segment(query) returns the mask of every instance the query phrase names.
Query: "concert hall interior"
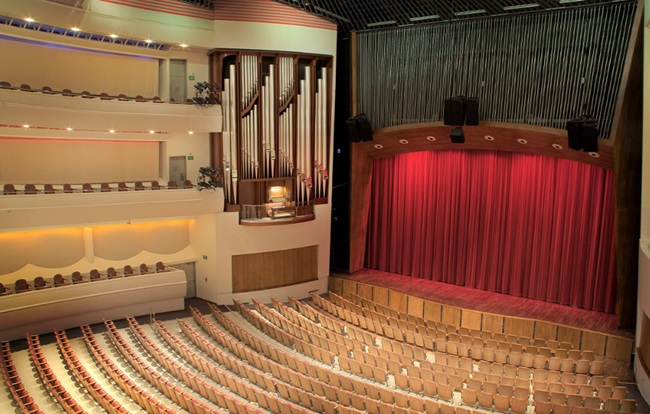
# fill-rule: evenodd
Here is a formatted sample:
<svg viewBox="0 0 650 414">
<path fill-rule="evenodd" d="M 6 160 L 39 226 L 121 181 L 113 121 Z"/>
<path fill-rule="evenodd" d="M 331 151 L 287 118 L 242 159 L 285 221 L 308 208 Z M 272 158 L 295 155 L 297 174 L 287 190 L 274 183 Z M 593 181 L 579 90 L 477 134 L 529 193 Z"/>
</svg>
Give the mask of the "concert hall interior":
<svg viewBox="0 0 650 414">
<path fill-rule="evenodd" d="M 378 413 L 650 413 L 650 206 L 650 133 L 647 125 L 650 53 L 650 20 L 642 0 L 358 0 L 0 0 L 0 273 L 1 413 L 99 412 Z"/>
</svg>

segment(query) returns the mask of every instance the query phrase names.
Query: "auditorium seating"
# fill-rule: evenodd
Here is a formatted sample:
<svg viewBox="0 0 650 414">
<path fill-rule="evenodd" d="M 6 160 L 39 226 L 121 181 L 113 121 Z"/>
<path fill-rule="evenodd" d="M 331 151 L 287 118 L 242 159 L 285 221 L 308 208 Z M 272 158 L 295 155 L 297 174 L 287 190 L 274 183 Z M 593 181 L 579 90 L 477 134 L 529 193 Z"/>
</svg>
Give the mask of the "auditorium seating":
<svg viewBox="0 0 650 414">
<path fill-rule="evenodd" d="M 43 413 L 25 388 L 25 387 L 18 373 L 13 361 L 9 342 L 3 340 L 2 345 L 2 356 L 0 360 L 1 367 L 5 384 L 8 386 L 11 396 L 19 409 L 24 413 L 35 414 L 41 414 Z"/>
<path fill-rule="evenodd" d="M 186 180 L 180 188 L 175 182 L 170 182 L 169 186 L 161 186 L 158 181 L 152 181 L 145 185 L 142 181 L 135 182 L 131 185 L 125 182 L 118 182 L 114 183 L 106 182 L 97 184 L 87 183 L 73 185 L 68 183 L 62 184 L 45 184 L 41 185 L 27 184 L 23 186 L 8 183 L 3 185 L 3 195 L 17 195 L 24 194 L 28 195 L 39 194 L 80 193 L 112 192 L 116 187 L 118 191 L 130 191 L 159 190 L 164 188 L 171 189 L 193 189 L 194 186 L 190 180 Z"/>
<path fill-rule="evenodd" d="M 96 269 L 91 269 L 87 276 L 78 271 L 74 271 L 71 275 L 71 284 L 79 284 L 89 282 L 95 282 L 113 279 L 122 277 L 122 275 L 117 273 L 114 267 L 109 267 L 104 275 Z M 129 265 L 124 266 L 124 276 L 133 276 L 137 274 L 150 274 L 170 271 L 172 269 L 161 262 L 158 262 L 150 268 L 146 263 L 142 263 L 139 268 L 140 273 L 134 273 L 132 267 Z M 52 278 L 51 282 L 47 280 L 42 276 L 37 276 L 33 281 L 34 290 L 37 290 L 68 285 L 67 279 L 60 274 L 56 274 Z M 0 296 L 4 294 L 28 292 L 32 289 L 32 285 L 29 284 L 26 279 L 22 278 L 15 281 L 12 287 L 10 283 L 11 288 L 6 287 L 0 283 Z"/>
<path fill-rule="evenodd" d="M 271 307 L 253 299 L 250 306 L 236 301 L 236 311 L 226 314 L 210 303 L 211 315 L 203 315 L 195 308 L 190 308 L 192 319 L 165 322 L 156 321 L 145 327 L 129 316 L 127 334 L 118 330 L 112 321 L 104 322 L 108 335 L 100 341 L 88 326 L 82 326 L 83 342 L 92 358 L 117 387 L 144 410 L 151 413 L 192 412 L 214 412 L 218 407 L 231 412 L 320 413 L 428 413 L 471 414 L 480 410 L 518 413 L 572 413 L 635 412 L 636 404 L 614 378 L 597 375 L 555 371 L 474 359 L 410 343 L 408 335 L 387 337 L 388 325 L 372 324 L 373 332 L 339 318 L 324 308 L 329 300 L 315 295 L 309 303 L 290 298 L 288 304 L 272 298 Z M 122 413 L 130 411 L 113 396 L 114 389 L 103 388 L 87 368 L 88 361 L 77 356 L 64 331 L 55 331 L 56 343 L 68 373 L 53 372 L 36 336 L 28 335 L 29 352 L 40 379 L 50 392 L 68 412 L 82 412 L 57 376 L 68 375 L 76 380 L 93 403 L 110 413 Z M 3 344 L 3 373 L 7 381 L 6 361 L 11 358 L 11 351 Z M 36 406 L 24 412 L 39 412 Z M 353 312 L 347 311 L 348 318 L 354 319 Z"/>
<path fill-rule="evenodd" d="M 40 89 L 36 89 L 27 84 L 21 84 L 20 87 L 13 87 L 9 81 L 0 81 L 0 89 L 17 90 L 24 92 L 41 92 L 50 95 L 59 95 L 70 97 L 79 97 L 87 99 L 92 99 L 98 97 L 102 100 L 115 100 L 127 102 L 128 101 L 134 101 L 140 103 L 152 102 L 155 103 L 166 103 L 158 96 L 156 96 L 149 98 L 139 95 L 132 97 L 122 93 L 116 95 L 112 95 L 105 92 L 98 93 L 93 93 L 87 90 L 80 92 L 73 92 L 70 88 L 65 88 L 60 91 L 56 91 L 48 86 L 44 86 Z M 194 104 L 193 99 L 188 99 L 185 104 Z M 177 103 L 172 99 L 170 99 L 169 103 Z"/>
</svg>

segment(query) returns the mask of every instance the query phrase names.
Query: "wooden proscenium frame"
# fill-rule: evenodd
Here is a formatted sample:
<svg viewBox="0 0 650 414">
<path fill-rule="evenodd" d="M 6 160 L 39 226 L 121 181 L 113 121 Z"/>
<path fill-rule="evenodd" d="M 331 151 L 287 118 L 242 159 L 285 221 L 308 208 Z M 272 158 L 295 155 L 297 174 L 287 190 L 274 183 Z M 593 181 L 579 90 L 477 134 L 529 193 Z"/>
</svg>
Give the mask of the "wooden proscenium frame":
<svg viewBox="0 0 650 414">
<path fill-rule="evenodd" d="M 465 150 L 490 150 L 525 153 L 551 156 L 586 163 L 608 169 L 614 169 L 614 152 L 610 142 L 600 138 L 598 155 L 568 149 L 566 131 L 556 129 L 516 124 L 483 122 L 480 126 L 464 126 L 465 144 L 456 144 L 451 142 L 449 135 L 452 126 L 444 126 L 441 122 L 427 123 L 403 125 L 381 129 L 373 132 L 373 141 L 351 144 L 351 161 L 354 172 L 351 177 L 350 234 L 350 273 L 364 269 L 364 263 L 368 217 L 370 205 L 370 192 L 373 160 L 415 151 L 460 149 Z"/>
<path fill-rule="evenodd" d="M 241 204 L 263 205 L 266 201 L 259 196 L 280 179 L 290 183 L 290 193 L 297 204 L 325 204 L 328 199 L 331 131 L 333 100 L 332 102 L 333 60 L 331 56 L 299 54 L 284 52 L 215 49 L 210 52 L 210 82 L 216 82 L 220 89 L 224 123 L 223 132 L 211 135 L 211 165 L 223 169 L 226 211 L 238 211 Z M 249 188 L 242 192 L 242 186 Z"/>
</svg>

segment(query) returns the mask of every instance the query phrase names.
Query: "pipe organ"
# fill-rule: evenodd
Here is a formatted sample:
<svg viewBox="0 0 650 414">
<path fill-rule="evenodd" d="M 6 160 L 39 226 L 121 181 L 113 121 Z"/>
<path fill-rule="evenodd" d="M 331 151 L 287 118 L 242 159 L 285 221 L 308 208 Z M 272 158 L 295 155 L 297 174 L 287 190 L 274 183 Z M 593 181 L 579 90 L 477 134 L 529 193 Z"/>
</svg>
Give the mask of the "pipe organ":
<svg viewBox="0 0 650 414">
<path fill-rule="evenodd" d="M 297 206 L 327 202 L 329 157 L 332 116 L 332 57 L 266 52 L 212 50 L 210 54 L 211 80 L 217 82 L 222 88 L 223 131 L 213 139 L 213 166 L 222 168 L 227 211 L 236 211 L 240 205 L 260 205 L 278 200 L 278 188 L 284 188 L 282 199 Z"/>
</svg>

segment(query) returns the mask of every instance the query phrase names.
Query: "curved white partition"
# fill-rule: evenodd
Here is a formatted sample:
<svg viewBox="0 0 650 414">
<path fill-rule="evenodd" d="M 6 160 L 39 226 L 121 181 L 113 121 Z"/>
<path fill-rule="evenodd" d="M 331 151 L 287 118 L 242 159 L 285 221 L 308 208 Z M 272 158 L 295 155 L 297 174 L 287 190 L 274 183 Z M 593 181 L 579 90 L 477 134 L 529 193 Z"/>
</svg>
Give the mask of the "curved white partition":
<svg viewBox="0 0 650 414">
<path fill-rule="evenodd" d="M 54 329 L 67 329 L 86 324 L 98 323 L 105 319 L 121 319 L 126 315 L 135 316 L 183 309 L 186 289 L 186 277 L 184 271 L 172 269 L 172 271 L 78 284 L 8 295 L 0 298 L 0 340 L 13 340 L 25 337 L 25 333 L 36 334 L 50 332 Z"/>
</svg>

